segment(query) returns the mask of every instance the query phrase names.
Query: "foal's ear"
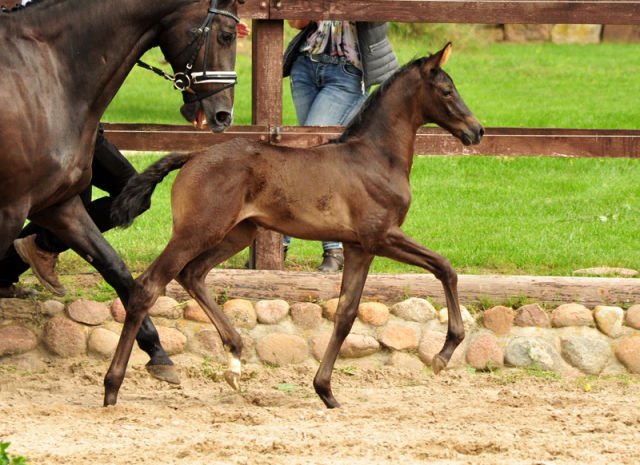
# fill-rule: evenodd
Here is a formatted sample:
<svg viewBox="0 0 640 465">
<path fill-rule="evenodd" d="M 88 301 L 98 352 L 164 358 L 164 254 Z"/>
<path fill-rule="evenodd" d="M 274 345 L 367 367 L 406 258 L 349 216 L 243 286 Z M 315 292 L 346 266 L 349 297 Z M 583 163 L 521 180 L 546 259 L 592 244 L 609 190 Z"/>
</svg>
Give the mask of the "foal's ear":
<svg viewBox="0 0 640 465">
<path fill-rule="evenodd" d="M 450 41 L 443 49 L 433 55 L 427 60 L 423 66 L 423 71 L 429 71 L 438 69 L 445 65 L 449 58 L 451 52 L 452 46 Z"/>
<path fill-rule="evenodd" d="M 437 54 L 441 55 L 438 67 L 441 67 L 445 65 L 449 58 L 451 51 L 452 47 L 452 43 L 450 42 Z"/>
</svg>

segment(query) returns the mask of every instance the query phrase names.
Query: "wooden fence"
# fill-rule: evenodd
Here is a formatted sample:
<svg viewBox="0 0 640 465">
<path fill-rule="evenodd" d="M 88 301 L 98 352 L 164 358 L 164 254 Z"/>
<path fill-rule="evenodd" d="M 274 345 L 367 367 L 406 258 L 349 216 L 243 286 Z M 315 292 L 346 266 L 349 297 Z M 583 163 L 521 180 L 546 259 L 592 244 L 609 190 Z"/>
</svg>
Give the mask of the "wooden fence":
<svg viewBox="0 0 640 465">
<path fill-rule="evenodd" d="M 282 126 L 282 78 L 283 19 L 296 19 L 418 22 L 433 23 L 528 24 L 591 24 L 640 25 L 640 2 L 624 0 L 591 0 L 538 1 L 520 0 L 501 1 L 491 0 L 456 1 L 442 0 L 248 0 L 238 8 L 240 17 L 252 19 L 252 126 L 233 126 L 224 134 L 213 134 L 196 130 L 186 125 L 104 124 L 107 135 L 120 149 L 148 151 L 193 150 L 241 136 L 276 144 L 301 147 L 316 145 L 341 133 L 340 127 L 300 127 Z M 557 156 L 566 157 L 640 157 L 640 130 L 559 129 L 551 128 L 487 128 L 481 145 L 465 148 L 447 133 L 437 128 L 421 128 L 416 144 L 416 153 L 454 155 Z M 278 233 L 261 232 L 252 248 L 251 260 L 256 269 L 282 270 L 282 239 Z"/>
</svg>

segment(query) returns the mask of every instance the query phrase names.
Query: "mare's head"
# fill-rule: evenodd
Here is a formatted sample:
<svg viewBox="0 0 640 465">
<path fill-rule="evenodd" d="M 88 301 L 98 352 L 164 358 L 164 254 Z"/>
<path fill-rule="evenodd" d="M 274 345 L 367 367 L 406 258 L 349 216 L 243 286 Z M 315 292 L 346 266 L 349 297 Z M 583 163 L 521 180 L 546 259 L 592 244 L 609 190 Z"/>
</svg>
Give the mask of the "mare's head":
<svg viewBox="0 0 640 465">
<path fill-rule="evenodd" d="M 449 58 L 451 51 L 451 43 L 448 43 L 441 51 L 423 60 L 419 67 L 422 84 L 421 95 L 416 100 L 422 102 L 422 114 L 425 123 L 434 123 L 442 127 L 459 139 L 464 145 L 479 144 L 484 133 L 484 128 L 462 99 L 450 77 L 442 68 Z"/>
<path fill-rule="evenodd" d="M 231 125 L 233 117 L 234 91 L 230 81 L 235 82 L 235 76 L 222 78 L 222 82 L 212 82 L 211 75 L 220 72 L 233 72 L 236 64 L 237 7 L 236 0 L 198 0 L 178 9 L 164 20 L 164 27 L 159 42 L 160 48 L 172 67 L 175 74 L 185 81 L 178 84 L 190 88 L 183 92 L 184 104 L 180 110 L 185 119 L 201 130 L 208 125 L 212 132 L 218 133 L 223 132 Z M 213 6 L 217 11 L 209 29 L 202 27 L 209 10 Z M 226 85 L 227 88 L 212 95 L 209 95 Z M 211 34 L 208 41 L 206 37 L 207 33 Z"/>
</svg>

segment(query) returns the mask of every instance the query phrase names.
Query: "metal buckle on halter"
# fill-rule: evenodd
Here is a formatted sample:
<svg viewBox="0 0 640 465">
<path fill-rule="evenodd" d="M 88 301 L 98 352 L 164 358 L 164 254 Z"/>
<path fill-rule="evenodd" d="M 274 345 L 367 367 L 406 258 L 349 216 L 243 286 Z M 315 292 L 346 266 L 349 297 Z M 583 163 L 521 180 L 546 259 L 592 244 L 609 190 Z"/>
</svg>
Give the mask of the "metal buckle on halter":
<svg viewBox="0 0 640 465">
<path fill-rule="evenodd" d="M 237 75 L 235 71 L 216 71 L 210 72 L 204 71 L 206 72 L 191 72 L 191 82 L 193 85 L 198 84 L 232 84 L 237 83 Z"/>
<path fill-rule="evenodd" d="M 191 78 L 188 74 L 182 73 L 176 73 L 174 77 L 174 87 L 178 90 L 183 92 L 187 90 L 191 87 L 192 82 Z"/>
</svg>

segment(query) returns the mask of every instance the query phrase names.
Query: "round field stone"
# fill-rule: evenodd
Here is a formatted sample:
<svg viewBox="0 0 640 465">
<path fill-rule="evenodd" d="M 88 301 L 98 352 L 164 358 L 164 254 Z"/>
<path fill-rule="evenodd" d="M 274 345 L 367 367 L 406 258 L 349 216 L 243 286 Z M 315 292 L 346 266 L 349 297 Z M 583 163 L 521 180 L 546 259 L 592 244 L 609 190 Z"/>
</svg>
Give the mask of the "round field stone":
<svg viewBox="0 0 640 465">
<path fill-rule="evenodd" d="M 599 329 L 604 333 L 613 338 L 617 337 L 621 334 L 622 326 L 624 319 L 624 312 L 621 307 L 607 306 L 601 306 L 599 305 L 594 308 L 593 314 Z"/>
<path fill-rule="evenodd" d="M 182 309 L 179 303 L 174 299 L 170 297 L 166 296 L 160 296 L 156 301 L 149 311 L 149 315 L 153 317 L 160 317 L 170 319 L 178 319 L 182 317 L 183 313 Z"/>
<path fill-rule="evenodd" d="M 74 321 L 88 325 L 92 325 L 94 326 L 99 325 L 106 321 L 110 314 L 109 310 L 105 304 L 85 299 L 80 299 L 68 305 L 67 310 L 68 316 Z"/>
<path fill-rule="evenodd" d="M 177 329 L 161 326 L 157 326 L 157 328 L 161 344 L 169 356 L 181 353 L 183 352 L 186 346 L 187 340 L 186 336 Z"/>
<path fill-rule="evenodd" d="M 424 322 L 437 318 L 438 314 L 436 310 L 428 300 L 414 297 L 393 305 L 390 312 L 402 319 L 409 321 Z"/>
<path fill-rule="evenodd" d="M 263 300 L 257 302 L 255 306 L 255 313 L 259 322 L 265 324 L 276 324 L 288 315 L 290 306 L 285 300 Z"/>
<path fill-rule="evenodd" d="M 331 321 L 334 321 L 334 317 L 337 310 L 339 300 L 340 299 L 336 298 L 335 299 L 331 299 L 325 302 L 323 306 L 323 317 L 326 318 Z"/>
<path fill-rule="evenodd" d="M 467 363 L 473 368 L 480 370 L 485 370 L 489 368 L 493 368 L 502 367 L 504 364 L 504 356 L 494 336 L 489 333 L 473 342 L 469 347 L 466 356 Z"/>
<path fill-rule="evenodd" d="M 112 303 L 110 308 L 112 316 L 116 322 L 123 323 L 125 320 L 126 315 L 126 311 L 122 302 L 120 298 L 116 298 Z"/>
<path fill-rule="evenodd" d="M 514 313 L 512 308 L 503 306 L 496 306 L 483 312 L 483 322 L 485 327 L 496 334 L 501 335 L 509 333 L 513 325 Z"/>
<path fill-rule="evenodd" d="M 293 304 L 290 309 L 291 318 L 296 325 L 303 329 L 313 329 L 319 327 L 322 323 L 323 318 L 322 315 L 322 307 L 316 304 L 308 302 L 299 302 Z"/>
<path fill-rule="evenodd" d="M 594 323 L 593 313 L 583 305 L 575 303 L 567 304 L 561 305 L 554 309 L 551 315 L 551 322 L 554 327 L 579 326 L 588 326 Z"/>
<path fill-rule="evenodd" d="M 562 349 L 562 355 L 568 363 L 585 373 L 593 375 L 599 374 L 603 369 L 612 356 L 611 349 L 608 344 L 604 341 L 597 339 L 578 337 L 570 337 L 562 341 L 561 345 Z"/>
<path fill-rule="evenodd" d="M 429 366 L 431 366 L 433 359 L 442 349 L 446 339 L 446 335 L 440 332 L 428 330 L 423 333 L 422 339 L 418 348 L 418 354 L 423 363 Z M 449 368 L 453 368 L 461 366 L 464 354 L 464 345 L 460 344 L 454 352 L 447 366 Z"/>
<path fill-rule="evenodd" d="M 0 329 L 0 356 L 21 354 L 29 351 L 33 349 L 37 346 L 37 338 L 31 331 L 26 328 L 18 326 L 10 326 Z"/>
<path fill-rule="evenodd" d="M 257 317 L 253 305 L 249 300 L 241 299 L 232 299 L 225 302 L 223 309 L 224 312 L 230 320 L 233 326 L 237 328 L 242 328 L 251 329 L 255 327 L 257 323 Z"/>
<path fill-rule="evenodd" d="M 517 311 L 515 318 L 515 325 L 522 327 L 549 327 L 551 323 L 547 314 L 539 304 L 535 303 L 533 304 L 529 304 L 522 307 Z"/>
<path fill-rule="evenodd" d="M 386 328 L 381 343 L 393 350 L 412 350 L 418 348 L 418 342 L 415 329 L 411 328 L 391 325 Z"/>
<path fill-rule="evenodd" d="M 358 308 L 358 318 L 365 323 L 375 326 L 383 326 L 387 323 L 389 316 L 389 310 L 387 306 L 381 303 L 373 302 L 368 303 L 361 303 Z"/>
<path fill-rule="evenodd" d="M 265 362 L 275 366 L 282 366 L 300 363 L 304 361 L 308 355 L 308 348 L 306 343 L 302 338 L 293 335 L 272 333 L 261 339 L 256 346 L 256 350 L 260 359 Z"/>
<path fill-rule="evenodd" d="M 44 329 L 44 341 L 49 351 L 56 355 L 64 357 L 71 357 L 80 355 L 86 353 L 86 340 L 83 328 L 79 325 L 64 317 L 55 317 L 48 321 Z"/>
<path fill-rule="evenodd" d="M 113 357 L 119 340 L 118 334 L 103 328 L 97 328 L 92 331 L 88 341 L 88 346 L 89 352 L 93 353 L 105 359 L 109 359 Z"/>
<path fill-rule="evenodd" d="M 635 329 L 640 329 L 640 305 L 635 305 L 631 307 L 626 311 L 625 321 L 627 325 Z"/>
<path fill-rule="evenodd" d="M 189 300 L 185 306 L 184 310 L 184 314 L 183 318 L 189 320 L 196 321 L 204 323 L 212 323 L 208 316 L 205 312 L 195 300 Z"/>
<path fill-rule="evenodd" d="M 633 337 L 628 337 L 622 340 L 616 349 L 616 355 L 620 362 L 624 364 L 630 372 L 635 374 L 640 373 L 640 336 L 631 336 Z"/>
<path fill-rule="evenodd" d="M 527 367 L 538 366 L 544 370 L 555 371 L 560 369 L 562 363 L 561 358 L 554 348 L 547 342 L 541 339 L 526 337 L 517 337 L 509 343 L 506 349 L 505 360 L 508 365 L 522 367 Z"/>
</svg>

